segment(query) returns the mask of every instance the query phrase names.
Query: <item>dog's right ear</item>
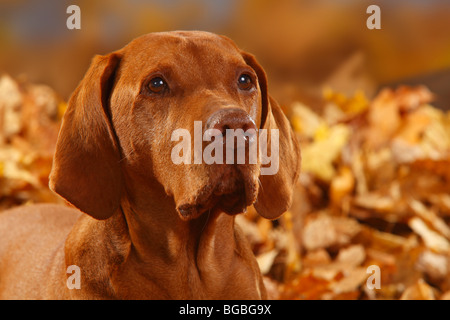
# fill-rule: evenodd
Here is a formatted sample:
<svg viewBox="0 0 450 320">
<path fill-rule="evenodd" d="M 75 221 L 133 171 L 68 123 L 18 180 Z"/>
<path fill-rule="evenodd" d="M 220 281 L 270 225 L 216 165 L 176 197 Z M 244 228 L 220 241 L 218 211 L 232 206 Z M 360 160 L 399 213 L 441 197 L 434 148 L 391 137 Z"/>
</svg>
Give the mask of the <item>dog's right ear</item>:
<svg viewBox="0 0 450 320">
<path fill-rule="evenodd" d="M 256 210 L 262 217 L 269 219 L 275 219 L 288 210 L 292 203 L 295 184 L 296 184 L 300 173 L 301 155 L 298 142 L 289 122 L 278 103 L 268 95 L 268 83 L 266 74 L 262 67 L 251 54 L 241 51 L 241 53 L 246 63 L 256 72 L 261 93 L 261 122 L 260 129 L 264 129 L 268 131 L 277 130 L 279 135 L 277 160 L 279 167 L 277 171 L 273 174 L 267 175 L 259 175 L 260 185 L 257 201 L 253 204 Z M 274 143 L 270 139 L 271 134 L 268 134 L 267 145 L 267 149 L 272 154 Z"/>
<path fill-rule="evenodd" d="M 120 152 L 114 129 L 112 125 L 109 106 L 109 99 L 114 82 L 115 74 L 121 58 L 117 52 L 104 56 L 95 56 L 85 76 L 69 100 L 68 107 L 63 119 L 57 142 L 49 184 L 51 189 L 77 208 L 97 219 L 105 219 L 111 216 L 119 209 L 122 191 L 122 176 L 120 168 Z"/>
</svg>

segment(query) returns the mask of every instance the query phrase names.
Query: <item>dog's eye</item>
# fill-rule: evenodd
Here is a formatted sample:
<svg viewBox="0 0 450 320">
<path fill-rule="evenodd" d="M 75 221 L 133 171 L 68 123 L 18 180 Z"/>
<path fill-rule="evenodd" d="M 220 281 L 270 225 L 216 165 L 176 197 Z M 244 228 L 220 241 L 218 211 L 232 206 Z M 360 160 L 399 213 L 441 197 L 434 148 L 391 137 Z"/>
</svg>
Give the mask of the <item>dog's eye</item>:
<svg viewBox="0 0 450 320">
<path fill-rule="evenodd" d="M 238 81 L 238 85 L 239 89 L 244 90 L 250 90 L 253 86 L 252 78 L 247 74 L 243 74 L 239 76 Z"/>
<path fill-rule="evenodd" d="M 156 77 L 151 79 L 148 85 L 149 90 L 154 93 L 161 93 L 167 86 L 166 82 L 160 77 Z"/>
</svg>

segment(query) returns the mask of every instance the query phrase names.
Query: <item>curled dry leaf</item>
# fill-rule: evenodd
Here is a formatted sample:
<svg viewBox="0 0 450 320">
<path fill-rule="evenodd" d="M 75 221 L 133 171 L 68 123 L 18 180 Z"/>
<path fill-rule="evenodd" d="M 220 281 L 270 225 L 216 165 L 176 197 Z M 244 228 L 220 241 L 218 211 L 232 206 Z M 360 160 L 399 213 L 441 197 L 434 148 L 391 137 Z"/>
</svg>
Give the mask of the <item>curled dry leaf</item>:
<svg viewBox="0 0 450 320">
<path fill-rule="evenodd" d="M 450 252 L 450 242 L 438 233 L 433 230 L 421 219 L 417 217 L 415 217 L 410 220 L 408 224 L 411 228 L 415 232 L 420 235 L 424 242 L 427 247 L 438 252 Z"/>
<path fill-rule="evenodd" d="M 423 279 L 419 279 L 416 283 L 410 286 L 405 290 L 400 299 L 403 300 L 435 300 L 436 296 L 435 292 L 432 287 L 427 284 Z"/>
<path fill-rule="evenodd" d="M 336 217 L 328 215 L 324 212 L 319 213 L 319 214 L 308 217 L 305 226 L 303 236 L 303 245 L 306 250 L 315 250 L 321 248 L 327 248 L 333 246 L 342 246 L 350 243 L 351 240 L 361 229 L 360 225 L 354 219 L 343 217 Z"/>
<path fill-rule="evenodd" d="M 334 161 L 336 161 L 340 155 L 343 147 L 348 141 L 350 134 L 350 129 L 343 125 L 337 125 L 332 127 L 324 126 L 317 128 L 315 142 L 309 145 L 305 145 L 302 150 L 302 168 L 307 172 L 312 172 L 319 178 L 327 182 L 331 180 L 336 173 L 334 165 Z"/>
<path fill-rule="evenodd" d="M 433 280 L 440 281 L 446 278 L 450 273 L 450 256 L 448 255 L 438 254 L 429 250 L 425 250 L 427 251 L 422 252 L 417 262 L 416 267 L 425 274 Z"/>
<path fill-rule="evenodd" d="M 437 214 L 430 210 L 424 205 L 420 202 L 415 200 L 410 200 L 409 203 L 413 212 L 419 217 L 425 221 L 448 240 L 450 240 L 450 228 L 443 219 L 440 218 Z"/>
</svg>

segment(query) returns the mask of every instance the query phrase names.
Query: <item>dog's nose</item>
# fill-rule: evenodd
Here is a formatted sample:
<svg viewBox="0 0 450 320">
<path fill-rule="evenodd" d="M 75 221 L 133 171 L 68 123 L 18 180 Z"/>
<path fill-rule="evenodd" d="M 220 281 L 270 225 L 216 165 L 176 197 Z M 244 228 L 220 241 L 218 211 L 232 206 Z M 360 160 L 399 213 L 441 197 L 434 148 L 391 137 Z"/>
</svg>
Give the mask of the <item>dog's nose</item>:
<svg viewBox="0 0 450 320">
<path fill-rule="evenodd" d="M 235 108 L 230 108 L 226 109 L 222 109 L 212 114 L 208 119 L 206 123 L 206 129 L 215 129 L 220 131 L 225 138 L 227 128 L 228 129 L 235 130 L 241 129 L 245 132 L 252 132 L 252 134 L 256 134 L 256 127 L 255 123 L 248 113 L 241 109 Z M 247 130 L 251 129 L 251 131 Z"/>
<path fill-rule="evenodd" d="M 222 157 L 226 155 L 225 164 L 256 164 L 258 153 L 256 149 L 257 135 L 257 129 L 255 123 L 248 113 L 241 109 L 235 108 L 227 108 L 214 112 L 208 119 L 206 123 L 206 131 L 204 137 L 209 135 L 208 141 L 212 141 L 212 136 L 214 136 L 214 142 L 217 148 L 217 142 L 223 143 Z M 212 158 L 219 157 L 219 162 L 221 157 L 216 154 Z M 219 149 L 213 149 L 220 153 Z M 219 137 L 223 139 L 216 139 Z"/>
</svg>

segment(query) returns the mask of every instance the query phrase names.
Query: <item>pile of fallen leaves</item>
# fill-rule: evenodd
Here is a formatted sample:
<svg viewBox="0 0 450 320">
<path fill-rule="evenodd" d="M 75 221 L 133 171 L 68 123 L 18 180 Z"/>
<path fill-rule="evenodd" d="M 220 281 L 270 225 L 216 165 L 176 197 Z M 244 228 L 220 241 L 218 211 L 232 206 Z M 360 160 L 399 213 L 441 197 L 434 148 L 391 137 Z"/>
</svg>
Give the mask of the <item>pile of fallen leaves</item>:
<svg viewBox="0 0 450 320">
<path fill-rule="evenodd" d="M 275 222 L 262 219 L 252 210 L 236 218 L 249 238 L 261 269 L 271 298 L 292 299 L 450 299 L 450 114 L 431 107 L 432 94 L 424 87 L 411 88 L 403 87 L 395 90 L 385 88 L 370 102 L 361 91 L 349 97 L 329 89 L 324 90 L 325 108 L 319 113 L 300 103 L 294 103 L 285 110 L 299 139 L 302 150 L 302 171 L 291 209 Z M 15 80 L 3 74 L 0 78 L 0 209 L 26 203 L 62 201 L 48 189 L 48 176 L 62 115 L 66 108 L 65 102 L 49 87 Z"/>
<path fill-rule="evenodd" d="M 292 208 L 274 226 L 252 214 L 248 218 L 257 225 L 253 228 L 243 219 L 239 219 L 247 228 L 262 270 L 268 278 L 268 286 L 273 297 L 284 299 L 450 299 L 450 115 L 430 106 L 433 96 L 425 87 L 401 87 L 395 90 L 385 89 L 369 102 L 361 91 L 351 98 L 328 89 L 324 90 L 325 108 L 318 114 L 300 103 L 294 103 L 287 113 L 302 145 L 302 172 Z"/>
<path fill-rule="evenodd" d="M 21 204 L 41 202 L 59 202 L 59 198 L 48 189 L 48 180 L 61 119 L 66 105 L 49 86 L 31 84 L 27 80 L 17 81 L 6 75 L 0 75 L 0 210 Z"/>
</svg>

